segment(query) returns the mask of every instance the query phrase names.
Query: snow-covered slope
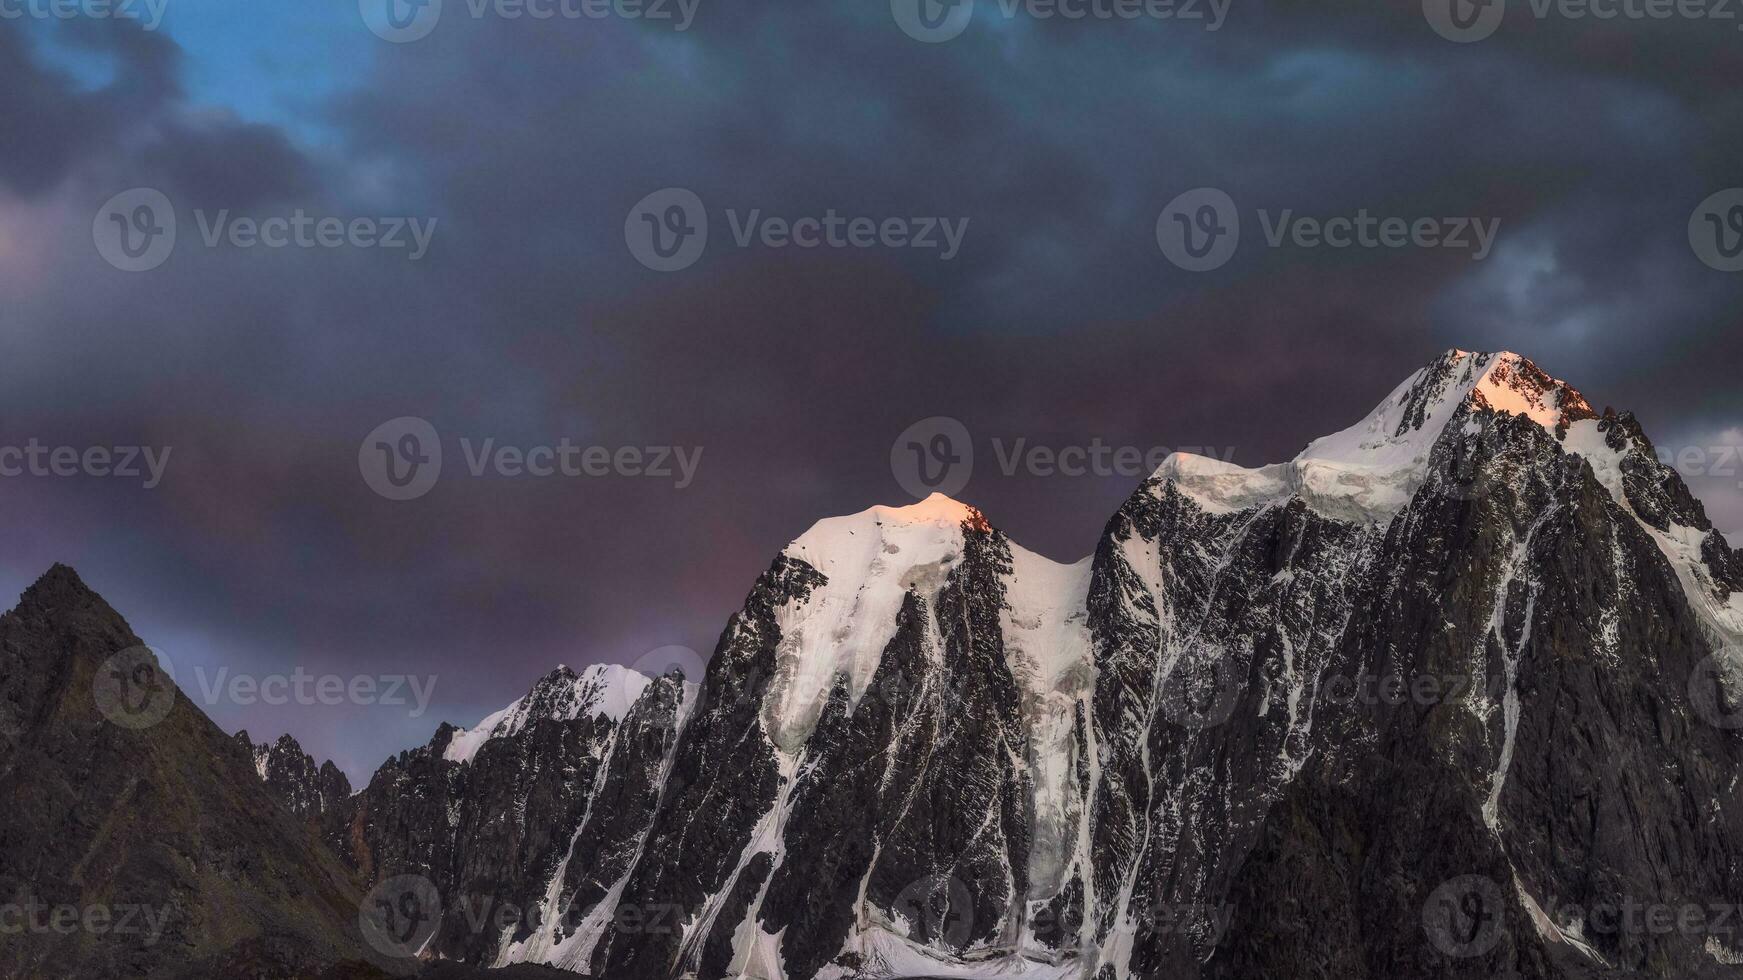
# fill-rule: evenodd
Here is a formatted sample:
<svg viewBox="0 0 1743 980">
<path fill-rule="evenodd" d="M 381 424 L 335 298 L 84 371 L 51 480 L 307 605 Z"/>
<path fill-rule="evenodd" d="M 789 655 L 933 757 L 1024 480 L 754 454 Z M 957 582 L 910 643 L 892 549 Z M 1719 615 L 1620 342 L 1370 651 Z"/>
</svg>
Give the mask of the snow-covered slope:
<svg viewBox="0 0 1743 980">
<path fill-rule="evenodd" d="M 608 668 L 556 673 L 469 732 L 438 733 L 434 759 L 401 764 L 367 792 L 390 810 L 449 793 L 450 814 L 419 811 L 418 844 L 371 866 L 464 866 L 460 894 L 491 885 L 497 853 L 512 855 L 511 892 L 537 920 L 477 942 L 445 936 L 442 954 L 500 965 L 528 960 L 613 978 L 996 976 L 1109 978 L 1288 975 L 1307 962 L 1331 976 L 1504 975 L 1510 963 L 1552 964 L 1535 976 L 1564 978 L 1560 956 L 1627 964 L 1639 976 L 1692 976 L 1715 957 L 1702 942 L 1593 935 L 1540 910 L 1624 898 L 1738 900 L 1722 868 L 1743 867 L 1743 799 L 1730 792 L 1743 750 L 1689 706 L 1689 673 L 1743 626 L 1743 565 L 1627 413 L 1598 415 L 1578 392 L 1516 354 L 1453 351 L 1411 375 L 1355 426 L 1314 441 L 1291 461 L 1252 469 L 1177 453 L 1128 498 L 1088 558 L 1062 564 L 1020 548 L 970 506 L 942 497 L 820 521 L 780 552 L 726 627 L 699 693 Z M 1423 935 L 1422 912 L 1438 884 L 1461 875 L 1493 876 L 1506 887 L 1513 959 L 1450 963 Z M 1394 703 L 1340 694 L 1340 679 L 1472 679 L 1468 694 Z M 1659 865 L 1669 852 L 1705 855 L 1667 877 Z M 489 831 L 495 843 L 467 855 L 468 834 Z M 665 929 L 625 923 L 659 909 Z"/>
<path fill-rule="evenodd" d="M 963 555 L 963 524 L 981 519 L 973 509 L 938 493 L 923 501 L 904 507 L 877 506 L 853 515 L 821 520 L 787 547 L 782 554 L 816 569 L 826 581 L 776 612 L 784 640 L 776 652 L 776 673 L 764 702 L 769 733 L 784 750 L 795 753 L 809 737 L 838 677 L 847 680 L 850 701 L 856 704 L 865 691 L 896 628 L 898 612 L 909 592 L 932 599 Z"/>
<path fill-rule="evenodd" d="M 1653 494 L 1673 476 L 1653 462 L 1653 448 L 1630 418 L 1618 425 L 1615 417 L 1601 418 L 1582 394 L 1514 352 L 1485 353 L 1451 350 L 1407 379 L 1358 424 L 1312 442 L 1290 462 L 1250 468 L 1190 454 L 1171 454 L 1154 476 L 1159 483 L 1173 485 L 1210 513 L 1228 514 L 1297 497 L 1316 510 L 1335 519 L 1382 524 L 1389 522 L 1431 479 L 1450 484 L 1467 475 L 1455 471 L 1468 456 L 1453 451 L 1442 439 L 1455 422 L 1466 439 L 1477 435 L 1476 412 L 1528 418 L 1553 436 L 1565 451 L 1585 460 L 1615 501 L 1632 511 L 1635 505 L 1625 486 L 1625 470 L 1634 469 L 1652 486 L 1637 491 Z M 1724 543 L 1678 480 L 1679 500 L 1660 504 L 1642 519 L 1662 551 L 1699 598 L 1707 624 L 1733 643 L 1743 640 L 1743 591 L 1723 587 L 1724 570 L 1709 567 L 1710 539 Z"/>
<path fill-rule="evenodd" d="M 347 859 L 375 881 L 403 873 L 427 878 L 445 900 L 441 925 L 426 945 L 427 955 L 486 964 L 526 961 L 549 962 L 566 952 L 611 883 L 631 867 L 651 820 L 683 719 L 696 704 L 699 686 L 672 673 L 652 679 L 624 666 L 600 665 L 577 672 L 560 666 L 536 682 L 528 693 L 466 732 L 443 724 L 427 746 L 397 756 L 378 770 L 367 787 L 354 797 L 337 838 Z"/>
<path fill-rule="evenodd" d="M 1411 375 L 1361 421 L 1340 432 L 1314 440 L 1291 461 L 1252 469 L 1206 457 L 1176 453 L 1165 459 L 1155 478 L 1173 483 L 1212 513 L 1229 513 L 1296 495 L 1321 512 L 1340 519 L 1384 522 L 1404 506 L 1431 475 L 1434 448 L 1450 421 L 1474 409 L 1521 415 L 1556 433 L 1574 421 L 1597 417 L 1583 397 L 1567 384 L 1549 376 L 1515 352 L 1481 353 L 1453 350 Z"/>
<path fill-rule="evenodd" d="M 486 717 L 471 729 L 456 730 L 443 756 L 452 762 L 470 762 L 485 742 L 515 735 L 534 720 L 568 721 L 585 716 L 598 716 L 619 722 L 646 688 L 651 679 L 635 671 L 619 665 L 591 665 L 578 674 L 565 665 L 559 665 L 525 696 Z"/>
</svg>

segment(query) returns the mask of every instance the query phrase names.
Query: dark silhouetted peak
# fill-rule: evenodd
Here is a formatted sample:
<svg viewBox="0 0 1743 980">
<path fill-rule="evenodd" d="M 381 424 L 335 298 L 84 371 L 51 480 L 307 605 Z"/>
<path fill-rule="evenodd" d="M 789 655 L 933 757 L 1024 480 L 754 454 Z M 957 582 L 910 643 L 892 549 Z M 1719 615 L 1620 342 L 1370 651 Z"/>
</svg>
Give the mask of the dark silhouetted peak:
<svg viewBox="0 0 1743 980">
<path fill-rule="evenodd" d="M 322 965 L 365 953 L 355 927 L 361 891 L 341 863 L 302 822 L 282 811 L 248 765 L 256 749 L 247 733 L 225 734 L 178 690 L 128 668 L 150 662 L 124 620 L 68 567 L 57 564 L 25 593 L 17 610 L 0 617 L 0 810 L 9 815 L 0 842 L 0 895 L 25 897 L 64 907 L 152 908 L 170 912 L 160 941 L 143 945 L 129 932 L 25 930 L 0 942 L 0 976 L 114 977 L 123 976 L 312 976 Z"/>
<path fill-rule="evenodd" d="M 57 562 L 36 581 L 26 592 L 27 596 L 36 595 L 47 597 L 59 595 L 87 594 L 91 592 L 73 567 Z"/>
<path fill-rule="evenodd" d="M 86 609 L 100 615 L 119 618 L 101 597 L 89 588 L 74 569 L 64 564 L 56 563 L 24 591 L 14 612 L 28 618 L 53 618 L 63 616 L 72 611 Z"/>
</svg>

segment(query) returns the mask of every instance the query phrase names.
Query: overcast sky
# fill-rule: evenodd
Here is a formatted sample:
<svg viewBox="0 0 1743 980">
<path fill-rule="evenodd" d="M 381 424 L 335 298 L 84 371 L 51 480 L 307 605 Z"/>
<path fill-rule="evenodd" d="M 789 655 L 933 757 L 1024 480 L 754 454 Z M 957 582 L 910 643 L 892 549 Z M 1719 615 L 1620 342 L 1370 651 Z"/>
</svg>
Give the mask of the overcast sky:
<svg viewBox="0 0 1743 980">
<path fill-rule="evenodd" d="M 0 80 L 0 447 L 154 447 L 162 476 L 0 476 L 0 594 L 13 596 L 56 560 L 70 563 L 173 663 L 185 690 L 233 673 L 436 677 L 431 706 L 202 704 L 224 728 L 291 734 L 361 782 L 388 753 L 424 742 L 442 719 L 466 725 L 516 697 L 556 663 L 635 662 L 669 644 L 709 653 L 725 621 L 778 550 L 818 518 L 911 499 L 890 456 L 899 433 L 932 415 L 958 419 L 971 435 L 976 467 L 959 495 L 1031 549 L 1065 561 L 1085 555 L 1137 475 L 1003 474 L 997 454 L 1015 446 L 1186 447 L 1260 465 L 1359 419 L 1403 378 L 1446 347 L 1519 350 L 1602 406 L 1633 409 L 1665 448 L 1743 445 L 1743 274 L 1712 269 L 1691 244 L 1690 218 L 1711 195 L 1743 184 L 1743 34 L 1735 21 L 1539 18 L 1520 0 L 1486 40 L 1449 42 L 1415 2 L 1234 2 L 1220 16 L 1052 19 L 984 0 L 950 40 L 917 41 L 883 2 L 700 2 L 688 24 L 621 16 L 512 18 L 482 0 L 451 0 L 418 40 L 384 41 L 351 0 L 167 0 L 160 19 L 33 18 L 27 0 L 1 2 Z M 684 447 L 690 475 L 471 476 L 466 453 L 490 447 Z M 441 479 L 415 500 L 388 500 L 365 481 L 359 450 L 384 421 L 426 419 L 445 453 Z M 1179 267 L 1158 244 L 1158 217 L 1184 191 L 1222 190 L 1242 223 L 1234 255 L 1208 272 Z M 1293 222 L 1367 216 L 1465 228 L 1466 245 L 1328 248 Z M 629 244 L 648 219 L 669 230 L 666 187 L 693 192 L 710 224 L 706 248 L 685 269 L 658 272 Z M 112 236 L 160 230 L 122 191 L 156 190 L 177 222 L 173 249 L 152 269 L 129 272 Z M 897 219 L 898 238 L 796 248 L 767 219 L 828 219 Z M 248 223 L 301 216 L 376 231 L 329 247 L 249 245 Z M 1743 529 L 1742 463 L 1692 482 L 1723 530 Z M 400 248 L 366 245 L 411 218 Z"/>
</svg>

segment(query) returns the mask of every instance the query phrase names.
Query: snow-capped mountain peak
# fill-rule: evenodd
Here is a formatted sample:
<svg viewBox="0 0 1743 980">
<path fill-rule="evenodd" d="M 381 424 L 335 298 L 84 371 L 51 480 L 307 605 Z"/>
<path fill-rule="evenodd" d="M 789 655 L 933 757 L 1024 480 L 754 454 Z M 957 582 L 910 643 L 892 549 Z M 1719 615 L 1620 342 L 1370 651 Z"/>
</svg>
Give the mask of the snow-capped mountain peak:
<svg viewBox="0 0 1743 980">
<path fill-rule="evenodd" d="M 1553 431 L 1581 419 L 1597 417 L 1579 391 L 1542 371 L 1532 361 L 1514 352 L 1480 353 L 1453 349 L 1410 376 L 1361 422 L 1340 432 L 1313 441 L 1296 459 L 1373 464 L 1415 459 L 1424 455 L 1462 406 L 1524 416 Z"/>
<path fill-rule="evenodd" d="M 1251 468 L 1190 454 L 1171 454 L 1154 475 L 1159 481 L 1170 482 L 1213 512 L 1226 513 L 1297 494 L 1327 516 L 1372 523 L 1387 520 L 1405 505 L 1428 476 L 1434 447 L 1452 420 L 1479 411 L 1528 417 L 1561 438 L 1573 423 L 1598 417 L 1578 390 L 1542 371 L 1528 359 L 1511 351 L 1487 353 L 1452 349 L 1412 374 L 1362 420 L 1339 432 L 1314 440 L 1290 462 Z"/>
<path fill-rule="evenodd" d="M 543 719 L 566 721 L 585 716 L 601 716 L 619 722 L 652 680 L 628 667 L 612 664 L 590 665 L 579 674 L 565 665 L 560 665 L 535 683 L 527 695 L 485 718 L 472 728 L 456 730 L 449 742 L 443 756 L 453 762 L 470 762 L 482 746 L 492 739 L 512 736 L 534 721 Z"/>
<path fill-rule="evenodd" d="M 874 506 L 858 513 L 820 520 L 788 546 L 787 553 L 827 572 L 815 559 L 827 561 L 838 556 L 838 550 L 843 547 L 853 549 L 857 543 L 876 538 L 897 537 L 911 539 L 930 537 L 941 541 L 960 536 L 961 525 L 985 526 L 985 519 L 979 510 L 940 493 L 934 493 L 925 499 L 905 506 Z"/>
<path fill-rule="evenodd" d="M 1743 824 L 1743 803 L 1727 788 L 1743 754 L 1715 712 L 1735 698 L 1690 682 L 1743 635 L 1743 554 L 1727 547 L 1629 412 L 1594 414 L 1584 397 L 1515 354 L 1450 351 L 1415 373 L 1357 423 L 1281 463 L 1255 469 L 1178 454 L 1123 504 L 1089 558 L 1064 565 L 1018 547 L 969 506 L 942 496 L 820 521 L 786 548 L 752 587 L 709 662 L 703 699 L 654 681 L 618 725 L 593 724 L 589 678 L 561 668 L 459 742 L 389 761 L 337 838 L 379 874 L 449 868 L 439 890 L 464 902 L 506 893 L 541 926 L 481 932 L 453 910 L 430 952 L 482 964 L 542 963 L 604 977 L 761 976 L 805 980 L 911 976 L 1113 978 L 1183 975 L 1209 963 L 1231 976 L 1283 975 L 1303 961 L 1406 977 L 1456 950 L 1461 921 L 1431 916 L 1454 882 L 1471 882 L 1507 944 L 1466 972 L 1493 975 L 1515 961 L 1664 963 L 1652 977 L 1704 976 L 1743 953 L 1702 935 L 1599 935 L 1541 911 L 1587 901 L 1736 901 L 1722 862 L 1688 860 L 1664 877 L 1661 854 L 1723 855 Z M 618 912 L 672 908 L 678 929 L 643 929 Z M 535 718 L 582 716 L 561 739 L 531 738 Z M 1567 820 L 1566 799 L 1600 800 L 1605 820 Z M 1411 679 L 1398 700 L 1361 679 Z M 523 730 L 485 753 L 465 744 Z"/>
<path fill-rule="evenodd" d="M 810 732 L 837 677 L 844 674 L 856 699 L 865 689 L 896 627 L 898 612 L 910 591 L 930 600 L 964 556 L 964 531 L 992 532 L 980 510 L 937 492 L 908 506 L 876 506 L 854 514 L 820 520 L 782 552 L 822 574 L 823 582 L 801 600 L 790 603 L 777 614 L 785 637 L 767 707 L 777 743 L 796 748 Z"/>
</svg>

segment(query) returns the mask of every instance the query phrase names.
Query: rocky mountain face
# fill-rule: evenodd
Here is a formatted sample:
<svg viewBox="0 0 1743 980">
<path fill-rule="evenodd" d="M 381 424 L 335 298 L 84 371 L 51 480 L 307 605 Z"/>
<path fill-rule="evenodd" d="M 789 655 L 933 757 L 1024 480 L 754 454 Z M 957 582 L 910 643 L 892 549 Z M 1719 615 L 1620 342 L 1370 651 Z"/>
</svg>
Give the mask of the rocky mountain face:
<svg viewBox="0 0 1743 980">
<path fill-rule="evenodd" d="M 620 667 L 594 667 L 579 675 L 563 666 L 540 680 L 526 696 L 467 732 L 443 724 L 429 744 L 388 761 L 349 805 L 333 836 L 341 854 L 373 884 L 390 883 L 388 901 L 404 897 L 395 889 L 429 887 L 443 914 L 405 952 L 489 965 L 501 960 L 554 958 L 601 927 L 594 914 L 614 882 L 637 859 L 642 831 L 651 819 L 679 726 L 696 697 L 696 687 L 675 675 L 650 679 Z"/>
<path fill-rule="evenodd" d="M 64 566 L 57 566 L 25 592 L 16 608 L 0 617 L 0 812 L 0 976 L 39 978 L 142 977 L 305 977 L 334 962 L 361 958 L 367 953 L 356 926 L 362 892 L 355 878 L 303 823 L 276 803 L 246 753 L 182 695 L 121 617 Z"/>
<path fill-rule="evenodd" d="M 1275 975 L 1534 977 L 1737 975 L 1738 936 L 1717 922 L 1661 929 L 1624 910 L 1734 909 L 1739 896 L 1737 773 L 1743 745 L 1715 721 L 1696 684 L 1737 630 L 1743 605 L 1730 601 L 1735 553 L 1714 540 L 1704 515 L 1628 416 L 1598 416 L 1576 395 L 1515 358 L 1452 353 L 1408 383 L 1350 439 L 1310 447 L 1281 478 L 1292 490 L 1253 507 L 1226 503 L 1270 488 L 1222 484 L 1206 495 L 1197 475 L 1152 481 L 1116 517 L 1097 557 L 1097 737 L 1120 777 L 1103 782 L 1091 820 L 1097 842 L 1096 959 L 1111 976 L 1249 977 Z M 1354 465 L 1405 448 L 1427 464 L 1397 510 Z M 1373 521 L 1339 519 L 1349 505 L 1375 511 Z M 1348 496 L 1344 506 L 1314 507 L 1327 494 Z M 1181 702 L 1169 695 L 1183 667 Z"/>
<path fill-rule="evenodd" d="M 237 743 L 252 758 L 257 772 L 269 790 L 292 813 L 305 817 L 320 826 L 329 815 L 338 814 L 346 809 L 351 792 L 350 780 L 330 761 L 318 764 L 291 735 L 282 735 L 276 742 L 255 744 L 244 729 L 234 736 Z"/>
<path fill-rule="evenodd" d="M 472 733 L 442 732 L 378 772 L 350 821 L 346 852 L 371 880 L 427 874 L 449 911 L 429 951 L 482 964 L 539 963 L 610 978 L 932 976 L 1244 978 L 1266 976 L 1558 978 L 1743 976 L 1737 905 L 1743 901 L 1743 747 L 1730 704 L 1743 668 L 1743 564 L 1628 413 L 1598 412 L 1576 391 L 1517 355 L 1451 351 L 1406 380 L 1367 418 L 1283 463 L 1254 469 L 1176 454 L 1118 510 L 1089 559 L 1064 566 L 1023 550 L 971 508 L 943 498 L 820 522 L 778 556 L 725 629 L 698 694 L 651 682 L 619 717 L 572 710 L 574 677 L 562 671 Z M 454 921 L 455 905 L 509 898 L 529 920 L 481 931 Z"/>
</svg>

